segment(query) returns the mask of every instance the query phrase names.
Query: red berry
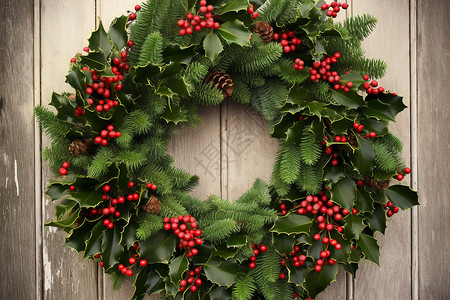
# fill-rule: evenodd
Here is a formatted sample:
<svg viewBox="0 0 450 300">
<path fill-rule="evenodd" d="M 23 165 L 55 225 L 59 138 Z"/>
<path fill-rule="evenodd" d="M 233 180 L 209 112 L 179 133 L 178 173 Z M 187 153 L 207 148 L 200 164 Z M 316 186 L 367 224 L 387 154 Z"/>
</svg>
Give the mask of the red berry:
<svg viewBox="0 0 450 300">
<path fill-rule="evenodd" d="M 63 176 L 67 174 L 67 169 L 63 168 L 60 168 L 59 171 L 60 175 L 64 175 Z"/>
<path fill-rule="evenodd" d="M 260 15 L 256 12 L 255 11 L 252 15 L 252 18 L 255 19 Z"/>
<path fill-rule="evenodd" d="M 399 181 L 403 180 L 404 176 L 402 174 L 398 174 L 397 176 L 397 180 Z"/>
<path fill-rule="evenodd" d="M 352 209 L 352 214 L 354 214 L 354 215 L 358 213 L 358 210 L 355 208 Z"/>
<path fill-rule="evenodd" d="M 329 238 L 328 237 L 324 237 L 322 240 L 323 245 L 324 244 L 328 244 L 329 242 Z"/>
<path fill-rule="evenodd" d="M 133 40 L 132 42 L 131 40 L 127 42 L 127 45 L 130 47 L 132 47 L 134 43 L 133 44 Z"/>
<path fill-rule="evenodd" d="M 129 16 L 129 20 L 135 20 L 136 18 L 136 14 L 135 13 L 131 13 Z"/>
<path fill-rule="evenodd" d="M 133 270 L 129 269 L 126 271 L 126 275 L 128 276 L 132 276 L 133 274 Z"/>
<path fill-rule="evenodd" d="M 114 225 L 112 222 L 110 223 L 106 226 L 110 229 L 111 229 L 115 226 Z"/>
<path fill-rule="evenodd" d="M 376 133 L 374 132 L 370 132 L 369 135 L 370 137 L 375 138 L 376 137 Z"/>
<path fill-rule="evenodd" d="M 76 59 L 75 58 L 71 58 L 70 62 L 73 63 L 77 62 L 76 61 Z"/>
<path fill-rule="evenodd" d="M 321 266 L 320 265 L 316 265 L 314 269 L 315 269 L 316 272 L 320 272 L 321 270 Z"/>
<path fill-rule="evenodd" d="M 103 191 L 105 192 L 109 192 L 110 190 L 110 186 L 109 185 L 105 185 L 104 187 L 103 185 Z"/>
<path fill-rule="evenodd" d="M 374 87 L 378 86 L 378 82 L 375 80 L 373 80 L 370 84 Z"/>
<path fill-rule="evenodd" d="M 250 268 L 253 269 L 257 266 L 256 265 L 254 262 L 251 262 L 249 265 Z"/>
<path fill-rule="evenodd" d="M 346 3 L 342 3 L 342 7 L 343 9 L 347 9 L 348 8 L 348 4 Z"/>
<path fill-rule="evenodd" d="M 407 168 L 404 169 L 405 174 L 410 174 L 411 173 L 411 169 L 407 167 Z"/>
<path fill-rule="evenodd" d="M 285 278 L 285 274 L 284 273 L 280 273 L 282 274 L 279 274 L 279 278 L 282 280 L 286 279 Z"/>
<path fill-rule="evenodd" d="M 320 234 L 315 234 L 313 238 L 315 239 L 313 240 L 320 240 L 321 236 L 320 238 Z"/>
<path fill-rule="evenodd" d="M 262 252 L 266 252 L 267 251 L 267 247 L 265 245 L 261 245 L 260 247 L 260 251 Z"/>
<path fill-rule="evenodd" d="M 336 250 L 340 250 L 341 248 L 341 244 L 337 244 L 335 247 Z"/>
</svg>

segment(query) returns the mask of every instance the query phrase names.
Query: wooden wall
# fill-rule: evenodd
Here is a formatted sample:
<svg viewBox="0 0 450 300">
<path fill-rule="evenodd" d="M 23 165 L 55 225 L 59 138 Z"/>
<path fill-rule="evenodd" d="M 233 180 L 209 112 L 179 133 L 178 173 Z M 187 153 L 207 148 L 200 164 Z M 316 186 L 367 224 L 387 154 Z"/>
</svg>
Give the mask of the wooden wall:
<svg viewBox="0 0 450 300">
<path fill-rule="evenodd" d="M 88 44 L 86 40 L 101 20 L 108 25 L 113 18 L 133 8 L 136 3 L 130 0 L 0 0 L 0 52 L 2 56 L 0 63 L 0 149 L 1 155 L 0 178 L 0 251 L 3 255 L 3 269 L 0 273 L 0 299 L 129 299 L 133 291 L 130 282 L 120 291 L 113 291 L 109 281 L 95 263 L 84 260 L 72 250 L 62 248 L 64 234 L 42 225 L 53 217 L 54 207 L 43 195 L 43 189 L 51 178 L 46 164 L 41 161 L 41 150 L 49 144 L 35 123 L 32 112 L 34 105 L 48 103 L 52 91 L 64 91 L 69 87 L 63 82 L 70 58 Z M 351 7 L 341 18 L 364 13 L 374 14 L 380 20 L 374 34 L 363 44 L 368 56 L 386 59 L 389 66 L 386 77 L 380 81 L 383 86 L 404 96 L 409 109 L 400 114 L 392 129 L 405 142 L 403 156 L 413 169 L 412 176 L 405 183 L 419 190 L 421 207 L 396 215 L 389 223 L 386 235 L 381 238 L 382 250 L 379 268 L 369 262 L 363 262 L 354 280 L 341 270 L 337 280 L 319 299 L 375 300 L 380 299 L 450 299 L 450 241 L 447 236 L 450 214 L 450 203 L 446 198 L 450 191 L 448 186 L 450 157 L 447 153 L 450 138 L 446 124 L 449 113 L 447 98 L 450 89 L 447 81 L 450 76 L 450 0 L 347 0 Z M 232 201 L 250 187 L 256 176 L 268 181 L 277 147 L 276 142 L 268 137 L 265 121 L 250 107 L 226 101 L 219 107 L 200 109 L 205 121 L 196 130 L 182 129 L 170 144 L 170 152 L 174 155 L 177 165 L 201 176 L 200 186 L 192 193 L 203 198 L 214 193 Z"/>
</svg>

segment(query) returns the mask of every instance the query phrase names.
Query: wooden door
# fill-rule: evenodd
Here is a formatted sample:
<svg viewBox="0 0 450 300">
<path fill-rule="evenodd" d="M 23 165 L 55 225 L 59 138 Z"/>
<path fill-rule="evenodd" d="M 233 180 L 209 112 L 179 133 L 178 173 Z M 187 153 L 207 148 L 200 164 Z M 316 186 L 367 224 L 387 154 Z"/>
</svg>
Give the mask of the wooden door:
<svg viewBox="0 0 450 300">
<path fill-rule="evenodd" d="M 0 0 L 0 71 L 0 149 L 1 155 L 0 178 L 0 252 L 3 256 L 0 277 L 0 299 L 75 299 L 80 300 L 129 299 L 133 291 L 130 281 L 119 291 L 113 291 L 109 280 L 93 261 L 85 261 L 71 249 L 62 249 L 65 234 L 42 225 L 53 217 L 54 207 L 42 193 L 50 178 L 46 163 L 41 161 L 41 152 L 49 143 L 35 123 L 32 112 L 34 105 L 48 103 L 52 91 L 63 91 L 69 87 L 63 82 L 70 58 L 88 44 L 86 40 L 101 20 L 107 25 L 115 17 L 133 8 L 136 2 L 128 0 Z M 446 235 L 450 214 L 450 202 L 445 198 L 450 193 L 448 184 L 450 157 L 447 153 L 450 138 L 447 126 L 449 112 L 447 99 L 449 91 L 450 27 L 450 0 L 348 0 L 350 7 L 346 17 L 364 13 L 374 14 L 379 22 L 376 30 L 364 44 L 368 57 L 384 58 L 389 66 L 386 77 L 380 81 L 387 88 L 405 96 L 409 109 L 401 113 L 392 129 L 405 142 L 403 156 L 414 171 L 405 183 L 419 190 L 421 206 L 395 216 L 389 223 L 386 235 L 381 238 L 381 266 L 363 262 L 354 280 L 341 270 L 337 281 L 317 299 L 356 299 L 360 300 L 395 299 L 450 299 L 450 240 Z M 218 107 L 200 109 L 205 121 L 196 130 L 184 129 L 171 142 L 170 151 L 176 159 L 177 165 L 201 176 L 200 184 L 193 194 L 202 198 L 214 193 L 232 201 L 248 188 L 257 176 L 268 181 L 277 148 L 276 141 L 269 139 L 264 121 L 251 107 L 225 101 Z"/>
</svg>

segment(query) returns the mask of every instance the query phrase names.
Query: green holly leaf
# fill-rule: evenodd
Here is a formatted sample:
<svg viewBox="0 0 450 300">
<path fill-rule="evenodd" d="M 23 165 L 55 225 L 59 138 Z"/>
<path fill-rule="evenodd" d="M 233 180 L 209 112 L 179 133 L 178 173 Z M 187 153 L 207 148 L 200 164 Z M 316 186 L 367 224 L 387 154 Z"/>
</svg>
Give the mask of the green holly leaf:
<svg viewBox="0 0 450 300">
<path fill-rule="evenodd" d="M 161 230 L 150 238 L 144 241 L 140 241 L 138 251 L 141 258 L 154 263 L 167 263 L 172 256 L 173 253 L 177 244 L 177 239 L 174 234 L 170 232 L 165 230 Z"/>
<path fill-rule="evenodd" d="M 302 121 L 297 121 L 292 127 L 287 130 L 286 135 L 286 142 L 297 145 L 300 143 L 302 135 L 303 130 L 308 123 L 306 120 L 300 120 Z"/>
<path fill-rule="evenodd" d="M 228 248 L 226 245 L 216 246 L 215 256 L 219 256 L 225 259 L 233 258 L 236 254 L 238 250 L 237 248 Z"/>
<path fill-rule="evenodd" d="M 362 253 L 359 247 L 356 247 L 350 251 L 349 261 L 353 263 L 359 263 L 362 257 Z"/>
<path fill-rule="evenodd" d="M 167 106 L 164 113 L 161 118 L 165 120 L 168 123 L 172 122 L 176 125 L 181 122 L 187 122 L 188 120 L 186 114 L 187 113 L 178 106 L 174 105 L 172 106 Z"/>
<path fill-rule="evenodd" d="M 362 138 L 357 134 L 356 135 L 358 142 L 359 148 L 354 151 L 354 153 L 350 153 L 349 155 L 354 167 L 361 175 L 365 176 L 370 175 L 373 169 L 375 162 L 375 151 L 372 143 Z"/>
<path fill-rule="evenodd" d="M 386 219 L 387 219 L 385 210 L 384 209 L 381 205 L 377 204 L 372 214 L 368 215 L 367 214 L 366 221 L 373 230 L 378 231 L 384 234 L 385 233 L 386 225 Z"/>
<path fill-rule="evenodd" d="M 189 64 L 194 56 L 196 55 L 195 49 L 195 45 L 188 48 L 180 48 L 180 47 L 176 45 L 171 44 L 164 48 L 163 52 L 163 56 L 164 60 L 166 63 L 171 62 L 176 62 L 185 64 Z"/>
<path fill-rule="evenodd" d="M 233 43 L 237 44 L 241 46 L 250 45 L 250 40 L 251 32 L 247 29 L 243 23 L 237 20 L 229 21 L 222 24 L 218 30 L 218 33 L 229 43 Z"/>
<path fill-rule="evenodd" d="M 358 263 L 351 263 L 349 264 L 344 264 L 343 266 L 345 271 L 349 273 L 354 277 L 352 278 L 356 278 L 356 272 L 358 269 Z"/>
<path fill-rule="evenodd" d="M 340 263 L 346 263 L 348 260 L 349 254 L 350 256 L 351 246 L 350 239 L 344 239 L 342 235 L 336 231 L 331 232 L 331 239 L 335 239 L 341 246 L 341 247 L 340 251 L 333 247 L 330 247 L 331 257 Z"/>
<path fill-rule="evenodd" d="M 350 72 L 341 76 L 341 78 L 340 82 L 344 83 L 351 82 L 352 82 L 354 87 L 357 87 L 366 82 L 361 75 L 362 74 L 356 73 L 354 73 Z"/>
<path fill-rule="evenodd" d="M 106 57 L 108 56 L 112 47 L 111 43 L 108 38 L 108 36 L 105 30 L 104 29 L 102 22 L 100 21 L 99 27 L 96 31 L 92 32 L 91 37 L 88 39 L 89 43 L 89 49 L 91 50 L 98 51 L 103 50 L 103 53 L 104 51 Z"/>
<path fill-rule="evenodd" d="M 348 178 L 345 178 L 332 185 L 331 194 L 331 199 L 342 207 L 347 209 L 350 211 L 352 210 L 355 197 L 356 185 L 353 181 Z"/>
<path fill-rule="evenodd" d="M 332 94 L 336 102 L 347 107 L 351 109 L 355 109 L 365 105 L 365 103 L 362 97 L 355 92 L 353 91 L 346 92 L 341 90 L 337 90 L 331 89 Z"/>
<path fill-rule="evenodd" d="M 231 300 L 233 299 L 232 296 L 230 289 L 227 289 L 223 287 L 219 286 L 215 285 L 208 294 L 210 300 Z"/>
<path fill-rule="evenodd" d="M 317 272 L 313 270 L 308 273 L 306 277 L 306 280 L 304 284 L 304 288 L 309 292 L 310 297 L 314 298 L 336 279 L 336 277 L 338 270 L 338 265 L 337 264 L 333 265 L 326 265 L 322 266 L 321 272 Z"/>
<path fill-rule="evenodd" d="M 288 271 L 288 282 L 291 283 L 295 284 L 297 286 L 302 286 L 305 278 L 305 274 L 307 273 L 308 269 L 306 265 L 301 266 L 299 267 L 295 267 L 291 260 L 287 259 L 286 261 L 285 259 L 286 265 L 286 267 Z"/>
<path fill-rule="evenodd" d="M 354 123 L 353 121 L 347 118 L 343 118 L 339 120 L 332 123 L 331 125 L 333 132 L 337 135 L 343 135 L 347 134 L 348 129 L 352 127 Z"/>
<path fill-rule="evenodd" d="M 91 234 L 89 238 L 86 243 L 86 247 L 84 255 L 84 258 L 88 258 L 93 256 L 98 253 L 101 253 L 101 247 L 104 234 L 104 233 L 107 228 L 102 222 L 98 222 L 92 229 Z"/>
<path fill-rule="evenodd" d="M 379 120 L 387 120 L 395 122 L 395 117 L 392 113 L 388 104 L 383 103 L 377 99 L 368 102 L 368 107 L 364 107 L 362 108 L 362 112 L 368 117 L 373 117 Z"/>
<path fill-rule="evenodd" d="M 203 47 L 205 50 L 206 57 L 208 57 L 211 61 L 215 61 L 218 56 L 223 50 L 223 46 L 221 41 L 217 33 L 213 31 L 211 31 L 205 38 L 203 43 Z"/>
<path fill-rule="evenodd" d="M 345 177 L 344 166 L 343 164 L 339 164 L 335 166 L 331 164 L 327 164 L 324 169 L 324 180 L 327 180 L 334 184 L 340 180 Z"/>
<path fill-rule="evenodd" d="M 374 200 L 369 192 L 368 193 L 364 187 L 357 187 L 356 207 L 359 211 L 364 212 L 372 212 L 373 210 L 373 204 Z"/>
<path fill-rule="evenodd" d="M 102 71 L 106 68 L 107 64 L 107 62 L 104 54 L 103 51 L 91 51 L 88 55 L 84 56 L 81 57 L 81 64 L 86 65 L 90 68 L 98 71 Z"/>
<path fill-rule="evenodd" d="M 376 239 L 364 233 L 360 235 L 358 242 L 358 243 L 365 258 L 366 259 L 373 262 L 379 266 L 379 246 L 377 243 Z"/>
<path fill-rule="evenodd" d="M 176 284 L 180 282 L 183 277 L 183 275 L 189 268 L 189 262 L 186 256 L 187 255 L 182 255 L 175 258 L 170 262 L 169 267 L 169 275 L 171 279 L 172 282 Z"/>
<path fill-rule="evenodd" d="M 84 251 L 86 246 L 86 242 L 89 238 L 91 233 L 91 231 L 95 224 L 94 222 L 87 222 L 85 221 L 82 225 L 72 230 L 72 233 L 67 237 L 65 242 L 65 246 L 72 248 L 77 251 L 77 253 Z"/>
<path fill-rule="evenodd" d="M 373 95 L 369 95 L 367 98 L 368 101 L 373 102 L 373 99 L 377 99 L 388 106 L 389 111 L 388 115 L 395 119 L 396 115 L 408 107 L 404 105 L 403 101 L 403 97 L 389 93 L 381 93 L 383 94 Z"/>
<path fill-rule="evenodd" d="M 359 237 L 362 231 L 365 227 L 366 225 L 363 224 L 363 218 L 357 215 L 350 214 L 344 218 L 345 223 L 344 227 L 346 239 L 350 240 L 355 237 L 357 239 L 359 239 Z"/>
<path fill-rule="evenodd" d="M 243 246 L 247 243 L 247 236 L 245 235 L 231 235 L 227 240 L 227 246 L 230 247 L 235 247 L 239 248 Z"/>
<path fill-rule="evenodd" d="M 77 68 L 73 68 L 66 77 L 66 82 L 70 84 L 74 89 L 78 91 L 83 95 L 85 95 L 86 91 L 85 90 L 86 87 L 85 82 L 85 77 L 84 73 Z"/>
<path fill-rule="evenodd" d="M 362 119 L 360 123 L 365 126 L 364 127 L 367 131 L 372 132 L 374 132 L 380 137 L 389 133 L 389 131 L 386 125 L 382 122 L 376 119 L 370 118 L 368 119 Z"/>
<path fill-rule="evenodd" d="M 45 191 L 45 195 L 46 193 L 52 200 L 53 201 L 58 200 L 68 195 L 69 195 L 69 188 L 60 184 L 55 184 L 57 183 L 49 185 Z"/>
<path fill-rule="evenodd" d="M 136 222 L 132 221 L 130 221 L 125 227 L 122 236 L 121 244 L 127 247 L 130 247 L 134 245 L 134 244 L 137 240 L 136 236 L 136 232 L 139 226 Z"/>
<path fill-rule="evenodd" d="M 288 113 L 287 112 L 280 120 L 280 121 L 273 126 L 273 131 L 271 132 L 271 136 L 275 138 L 286 138 L 286 133 L 289 128 L 293 126 L 295 118 L 292 114 Z"/>
<path fill-rule="evenodd" d="M 102 257 L 104 265 L 105 270 L 107 270 L 114 266 L 118 262 L 121 257 L 123 252 L 123 248 L 120 244 L 121 236 L 121 229 L 119 225 L 115 222 L 113 229 L 108 229 L 104 234 L 101 247 L 102 249 Z"/>
<path fill-rule="evenodd" d="M 270 230 L 271 232 L 291 234 L 296 234 L 305 232 L 305 233 L 309 232 L 309 229 L 312 223 L 312 218 L 303 215 L 293 214 L 289 214 L 286 216 L 277 218 L 273 226 Z"/>
<path fill-rule="evenodd" d="M 243 10 L 247 10 L 248 7 L 250 7 L 250 4 L 248 0 L 231 0 L 233 1 L 228 1 L 226 2 L 217 9 L 216 12 L 217 14 L 222 15 L 228 12 L 235 11 L 233 12 L 237 12 Z"/>
<path fill-rule="evenodd" d="M 275 249 L 275 250 L 281 254 L 287 254 L 289 255 L 293 249 L 295 241 L 295 237 L 294 235 L 280 234 L 274 233 L 272 239 L 272 243 Z"/>
<path fill-rule="evenodd" d="M 417 192 L 412 190 L 407 186 L 399 185 L 393 185 L 395 186 L 391 186 L 385 190 L 387 196 L 395 205 L 399 207 L 403 210 L 411 208 L 412 206 L 419 205 Z"/>
<path fill-rule="evenodd" d="M 214 283 L 218 284 L 219 286 L 223 286 L 228 287 L 232 285 L 236 282 L 236 278 L 239 270 L 238 264 L 226 261 L 213 257 L 203 266 L 204 271 L 207 278 Z"/>
<path fill-rule="evenodd" d="M 73 117 L 75 113 L 75 107 L 69 99 L 64 96 L 58 94 L 54 92 L 52 94 L 52 99 L 50 103 L 48 104 L 53 106 L 57 109 L 58 113 L 67 116 Z"/>
<path fill-rule="evenodd" d="M 102 198 L 102 193 L 96 190 L 92 190 L 88 189 L 87 190 L 83 189 L 80 187 L 78 190 L 70 192 L 69 200 L 70 199 L 74 200 L 79 203 L 81 207 L 85 207 L 88 208 L 97 206 L 97 205 L 103 201 Z"/>
<path fill-rule="evenodd" d="M 126 24 L 128 20 L 127 16 L 122 15 L 122 16 L 115 18 L 112 22 L 109 29 L 108 36 L 109 38 L 112 42 L 116 49 L 120 51 L 125 47 L 128 40 L 128 37 L 126 29 Z"/>
<path fill-rule="evenodd" d="M 140 300 L 144 299 L 145 294 L 150 295 L 157 293 L 163 290 L 165 286 L 163 279 L 161 277 L 154 269 L 144 268 L 139 273 L 136 277 L 135 281 L 134 281 L 133 285 L 135 289 L 132 299 L 135 300 Z"/>
<path fill-rule="evenodd" d="M 79 205 L 78 204 L 77 202 L 69 199 L 62 199 L 56 206 L 56 216 L 57 220 L 61 220 L 67 217 L 71 213 L 75 206 Z"/>
<path fill-rule="evenodd" d="M 45 226 L 50 226 L 60 228 L 68 228 L 72 227 L 72 226 L 78 218 L 81 210 L 81 208 L 78 208 L 78 209 L 70 214 L 66 215 L 66 218 L 55 221 L 50 222 L 45 224 Z"/>
</svg>

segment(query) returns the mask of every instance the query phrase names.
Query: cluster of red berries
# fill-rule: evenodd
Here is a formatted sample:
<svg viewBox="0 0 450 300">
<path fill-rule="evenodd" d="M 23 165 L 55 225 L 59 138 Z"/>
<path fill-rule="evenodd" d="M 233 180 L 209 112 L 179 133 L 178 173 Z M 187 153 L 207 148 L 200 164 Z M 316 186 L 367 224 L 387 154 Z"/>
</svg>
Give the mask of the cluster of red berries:
<svg viewBox="0 0 450 300">
<path fill-rule="evenodd" d="M 252 18 L 255 19 L 260 15 L 258 13 L 254 11 L 254 6 L 252 3 L 249 8 L 248 7 L 247 11 L 251 16 L 252 14 Z"/>
<path fill-rule="evenodd" d="M 264 245 L 257 245 L 252 243 L 251 246 L 253 250 L 253 253 L 254 255 L 250 257 L 251 264 L 250 262 L 249 266 L 252 270 L 253 269 L 256 267 L 256 263 L 257 257 L 259 254 L 267 251 L 267 247 Z"/>
<path fill-rule="evenodd" d="M 378 82 L 375 80 L 374 80 L 369 83 L 370 82 L 365 82 L 363 85 L 364 88 L 368 94 L 372 94 L 376 95 L 380 93 L 382 93 L 386 90 L 382 87 L 378 87 Z M 364 74 L 363 79 L 367 81 L 369 80 L 369 76 Z"/>
<path fill-rule="evenodd" d="M 290 32 L 280 33 L 282 34 L 276 33 L 273 36 L 273 40 L 277 41 L 279 40 L 284 52 L 287 53 L 292 52 L 290 51 L 295 51 L 297 46 L 300 46 L 302 42 L 299 38 L 295 37 L 295 32 L 293 31 L 288 31 Z"/>
<path fill-rule="evenodd" d="M 346 3 L 342 3 L 333 1 L 330 5 L 326 4 L 327 3 L 322 4 L 321 8 L 323 11 L 327 10 L 326 15 L 329 17 L 336 18 L 338 13 L 340 12 L 341 6 L 343 10 L 348 8 L 348 4 Z"/>
<path fill-rule="evenodd" d="M 296 245 L 295 247 L 294 245 L 294 250 L 289 254 L 291 255 L 290 257 L 295 267 L 299 267 L 304 265 L 306 260 L 306 255 L 303 254 L 300 248 L 300 246 Z M 280 264 L 284 267 L 286 263 L 286 262 L 283 258 L 280 262 Z M 285 279 L 283 278 L 282 278 L 280 275 L 280 279 Z"/>
<path fill-rule="evenodd" d="M 136 19 L 136 14 L 135 12 L 131 12 L 129 16 L 129 20 L 131 20 L 131 21 Z M 141 8 L 141 6 L 140 5 L 136 5 L 135 8 L 135 10 L 136 12 L 140 10 Z"/>
<path fill-rule="evenodd" d="M 100 136 L 98 136 L 94 139 L 94 143 L 98 145 L 107 146 L 108 144 L 108 140 L 117 138 L 121 136 L 121 132 L 115 131 L 114 130 L 114 126 L 112 125 L 108 125 L 107 128 L 107 130 L 103 130 L 100 132 Z"/>
<path fill-rule="evenodd" d="M 122 274 L 126 274 L 128 276 L 132 276 L 134 272 L 133 271 L 132 269 L 135 264 L 136 266 L 136 264 L 138 260 L 138 255 L 136 254 L 129 258 L 129 262 L 130 266 L 127 267 L 122 264 L 120 264 L 119 263 L 118 268 L 120 272 L 121 270 Z M 142 267 L 144 267 L 147 265 L 147 261 L 144 259 L 143 259 L 139 261 L 139 265 Z"/>
<path fill-rule="evenodd" d="M 85 109 L 83 107 L 79 106 L 78 105 L 75 109 L 75 116 L 77 117 L 84 116 L 85 114 Z"/>
<path fill-rule="evenodd" d="M 202 268 L 200 267 L 194 267 L 194 269 L 189 271 L 188 273 L 188 277 L 186 279 L 182 279 L 179 284 L 180 286 L 180 291 L 182 292 L 189 288 L 191 292 L 195 292 L 196 291 L 198 287 L 202 285 L 202 280 L 200 279 Z"/>
<path fill-rule="evenodd" d="M 395 206 L 394 205 L 391 201 L 389 201 L 385 204 L 383 204 L 383 208 L 384 208 L 389 211 L 387 211 L 387 217 L 391 217 L 395 214 L 399 212 L 399 208 Z"/>
<path fill-rule="evenodd" d="M 157 189 L 157 186 L 151 183 L 148 183 L 147 185 L 147 189 L 150 189 L 154 191 Z"/>
<path fill-rule="evenodd" d="M 325 149 L 325 153 L 329 155 L 332 155 L 333 158 L 331 162 L 333 166 L 335 166 L 339 163 L 337 159 L 338 158 L 338 154 L 337 153 L 333 153 L 333 149 L 332 146 L 326 146 Z M 341 137 L 337 136 L 336 135 L 335 140 L 336 142 L 336 137 L 337 137 L 341 138 L 338 140 L 341 142 L 346 142 L 347 140 L 346 136 Z"/>
<path fill-rule="evenodd" d="M 305 65 L 304 61 L 298 58 L 295 61 L 294 65 L 294 69 L 299 70 L 303 70 L 304 68 L 304 63 Z"/>
<path fill-rule="evenodd" d="M 164 218 L 163 220 L 165 224 L 164 227 L 165 230 L 173 230 L 174 234 L 178 237 L 179 241 L 179 248 L 186 250 L 186 256 L 189 258 L 198 254 L 198 249 L 194 248 L 197 245 L 201 245 L 203 242 L 203 240 L 199 238 L 203 232 L 197 228 L 198 226 L 195 218 L 189 215 L 182 216 L 181 215 L 176 218 Z"/>
<path fill-rule="evenodd" d="M 63 162 L 62 166 L 59 170 L 60 175 L 67 175 L 69 166 L 70 166 L 68 162 L 66 161 L 67 162 Z"/>
<path fill-rule="evenodd" d="M 311 73 L 310 79 L 316 82 L 320 80 L 327 81 L 331 84 L 334 84 L 333 88 L 336 90 L 343 90 L 348 93 L 353 86 L 353 82 L 349 81 L 344 84 L 340 84 L 341 77 L 339 75 L 336 71 L 331 71 L 331 65 L 336 64 L 341 55 L 338 51 L 332 56 L 324 57 L 321 61 L 317 61 L 313 63 L 313 67 L 309 69 L 310 75 Z"/>
<path fill-rule="evenodd" d="M 199 14 L 195 15 L 191 13 L 187 13 L 186 20 L 180 19 L 177 23 L 178 26 L 181 27 L 179 34 L 182 36 L 186 35 L 191 35 L 194 31 L 194 30 L 198 32 L 205 28 L 214 29 L 220 29 L 220 23 L 214 21 L 212 17 L 212 11 L 214 10 L 214 6 L 208 5 L 206 0 L 201 0 L 200 5 Z M 204 17 L 200 16 L 200 14 L 204 14 Z"/>
<path fill-rule="evenodd" d="M 316 260 L 316 264 L 314 268 L 316 272 L 320 272 L 324 264 L 333 265 L 336 263 L 336 262 L 337 261 L 332 258 L 330 258 L 331 254 L 332 253 L 328 250 L 323 250 L 325 251 L 321 251 L 320 256 L 321 258 Z M 339 244 L 337 244 L 336 247 L 337 250 L 340 250 L 337 247 L 337 245 L 341 245 Z M 332 240 L 330 241 L 335 241 L 336 240 Z M 331 242 L 330 243 L 330 245 L 332 245 Z"/>
<path fill-rule="evenodd" d="M 396 175 L 395 178 L 399 181 L 403 180 L 404 176 L 411 173 L 411 169 L 407 167 L 403 170 L 403 172 Z"/>
<path fill-rule="evenodd" d="M 364 127 L 365 126 L 356 122 L 353 124 L 353 128 L 359 133 L 361 133 L 363 131 Z M 365 138 L 369 137 L 374 138 L 377 136 L 375 132 L 370 132 L 364 136 Z"/>
</svg>

